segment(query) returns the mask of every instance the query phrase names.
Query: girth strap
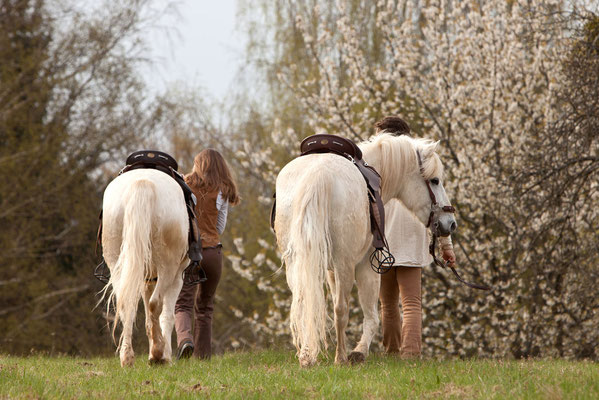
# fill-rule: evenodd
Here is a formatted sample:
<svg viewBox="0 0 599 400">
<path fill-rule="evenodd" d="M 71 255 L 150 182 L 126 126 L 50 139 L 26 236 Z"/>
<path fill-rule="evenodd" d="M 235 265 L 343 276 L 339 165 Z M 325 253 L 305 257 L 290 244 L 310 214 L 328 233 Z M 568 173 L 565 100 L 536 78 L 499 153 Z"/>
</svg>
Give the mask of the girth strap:
<svg viewBox="0 0 599 400">
<path fill-rule="evenodd" d="M 373 235 L 373 247 L 379 249 L 388 248 L 387 242 L 385 236 L 385 214 L 384 205 L 380 196 L 381 188 L 381 178 L 374 168 L 369 166 L 361 159 L 357 160 L 353 160 L 354 164 L 361 173 L 365 180 L 367 185 L 369 200 L 369 205 L 371 220 L 371 231 Z"/>
</svg>

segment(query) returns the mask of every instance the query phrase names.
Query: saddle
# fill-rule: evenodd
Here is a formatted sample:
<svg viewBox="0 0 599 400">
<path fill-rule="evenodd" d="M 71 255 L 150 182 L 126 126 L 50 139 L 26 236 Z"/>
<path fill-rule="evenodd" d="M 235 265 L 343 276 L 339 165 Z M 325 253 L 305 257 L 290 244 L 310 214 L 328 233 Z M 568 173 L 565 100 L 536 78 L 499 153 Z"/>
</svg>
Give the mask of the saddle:
<svg viewBox="0 0 599 400">
<path fill-rule="evenodd" d="M 380 195 L 381 189 L 381 178 L 377 171 L 366 163 L 362 158 L 362 153 L 360 149 L 355 143 L 348 139 L 339 136 L 328 134 L 315 134 L 304 139 L 300 145 L 301 156 L 318 153 L 331 153 L 339 155 L 346 158 L 356 166 L 362 175 L 367 185 L 369 203 L 371 227 L 371 231 L 373 238 L 372 244 L 375 249 L 370 258 L 372 268 L 379 273 L 383 273 L 389 270 L 394 264 L 394 260 L 393 256 L 389 251 L 388 245 L 386 240 L 384 227 L 385 217 L 384 206 Z M 276 205 L 276 195 L 275 193 L 270 220 L 272 229 L 274 230 L 274 225 Z"/>
<path fill-rule="evenodd" d="M 172 169 L 176 172 L 178 169 L 178 164 L 175 159 L 166 153 L 153 150 L 150 151 L 146 150 L 142 150 L 131 153 L 126 160 L 126 166 L 121 170 L 120 174 L 129 170 L 141 167 L 161 169 L 165 169 L 165 172 Z"/>
<path fill-rule="evenodd" d="M 315 134 L 304 139 L 300 145 L 301 156 L 314 153 L 336 153 L 352 160 L 362 160 L 362 153 L 359 147 L 355 143 L 348 139 L 334 135 L 326 134 Z"/>
<path fill-rule="evenodd" d="M 182 174 L 178 172 L 178 164 L 174 158 L 168 154 L 160 151 L 150 150 L 142 150 L 131 153 L 127 158 L 125 166 L 119 171 L 119 175 L 135 169 L 156 169 L 172 177 L 182 189 L 184 195 L 190 228 L 188 234 L 188 256 L 191 262 L 189 266 L 185 269 L 184 280 L 186 284 L 193 284 L 207 280 L 204 272 L 200 265 L 202 259 L 201 248 L 202 250 L 200 235 L 194 210 L 197 202 L 196 198 L 191 189 L 186 183 Z M 109 271 L 103 259 L 102 262 L 96 268 L 94 274 L 101 282 L 108 283 Z M 102 222 L 102 210 L 99 216 L 100 221 L 97 235 L 96 248 L 101 244 Z"/>
</svg>

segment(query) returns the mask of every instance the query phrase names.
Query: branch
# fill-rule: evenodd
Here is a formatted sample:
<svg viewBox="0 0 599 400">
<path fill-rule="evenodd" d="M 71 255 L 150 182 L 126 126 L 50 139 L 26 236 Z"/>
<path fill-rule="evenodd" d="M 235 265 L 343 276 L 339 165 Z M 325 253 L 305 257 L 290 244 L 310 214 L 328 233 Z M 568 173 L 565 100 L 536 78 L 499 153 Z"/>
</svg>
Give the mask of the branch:
<svg viewBox="0 0 599 400">
<path fill-rule="evenodd" d="M 57 290 L 37 297 L 30 301 L 16 306 L 10 307 L 0 311 L 0 316 L 5 315 L 10 313 L 24 308 L 29 305 L 41 302 L 54 297 L 66 295 L 67 294 L 80 292 L 88 289 L 90 285 L 86 284 L 77 287 Z"/>
</svg>

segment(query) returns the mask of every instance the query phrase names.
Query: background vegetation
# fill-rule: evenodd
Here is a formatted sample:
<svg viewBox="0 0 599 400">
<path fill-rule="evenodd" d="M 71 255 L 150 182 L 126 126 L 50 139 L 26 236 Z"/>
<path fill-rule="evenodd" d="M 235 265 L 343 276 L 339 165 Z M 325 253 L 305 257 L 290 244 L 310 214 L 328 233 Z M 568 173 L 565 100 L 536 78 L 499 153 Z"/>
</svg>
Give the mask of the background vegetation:
<svg viewBox="0 0 599 400">
<path fill-rule="evenodd" d="M 113 352 L 102 307 L 94 308 L 101 285 L 91 274 L 98 259 L 93 252 L 102 192 L 129 152 L 144 147 L 158 147 L 176 156 L 184 173 L 198 150 L 211 145 L 223 152 L 236 172 L 244 202 L 231 212 L 224 241 L 228 259 L 217 295 L 214 341 L 215 351 L 290 346 L 287 318 L 289 294 L 268 221 L 274 180 L 281 166 L 297 154 L 299 139 L 322 130 L 358 140 L 371 136 L 374 122 L 385 115 L 399 114 L 409 121 L 416 135 L 440 140 L 448 177 L 446 186 L 458 211 L 457 256 L 463 273 L 495 287 L 488 295 L 467 289 L 433 266 L 424 270 L 424 351 L 428 356 L 555 357 L 598 359 L 599 299 L 593 295 L 599 281 L 598 232 L 599 214 L 599 19 L 596 4 L 570 0 L 492 1 L 274 1 L 239 1 L 239 22 L 248 39 L 247 60 L 255 79 L 240 82 L 237 95 L 224 105 L 212 106 L 190 88 L 178 86 L 154 96 L 139 78 L 138 68 L 147 63 L 145 35 L 159 16 L 150 0 L 109 1 L 90 4 L 66 0 L 0 0 L 0 272 L 0 352 L 20 355 L 35 351 L 89 356 Z M 353 307 L 350 333 L 359 331 L 360 316 Z M 137 347 L 144 352 L 148 343 L 140 329 Z M 215 122 L 214 111 L 227 117 L 224 124 Z"/>
</svg>

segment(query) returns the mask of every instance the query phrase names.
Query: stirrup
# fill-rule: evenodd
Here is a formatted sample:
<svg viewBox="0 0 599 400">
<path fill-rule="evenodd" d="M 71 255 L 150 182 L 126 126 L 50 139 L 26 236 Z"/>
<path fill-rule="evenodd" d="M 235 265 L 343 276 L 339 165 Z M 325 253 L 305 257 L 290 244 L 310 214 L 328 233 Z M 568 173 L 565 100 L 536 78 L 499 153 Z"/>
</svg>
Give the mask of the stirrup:
<svg viewBox="0 0 599 400">
<path fill-rule="evenodd" d="M 94 272 L 94 276 L 101 282 L 105 284 L 109 283 L 110 275 L 110 271 L 104 259 L 103 259 L 101 263 L 95 268 Z"/>
<path fill-rule="evenodd" d="M 385 248 L 380 248 L 373 251 L 370 257 L 371 268 L 377 273 L 382 274 L 386 273 L 394 266 L 395 260 L 393 255 Z"/>
<path fill-rule="evenodd" d="M 199 263 L 192 261 L 186 268 L 183 273 L 183 281 L 184 285 L 191 285 L 201 283 L 207 280 L 207 277 L 205 272 Z"/>
</svg>

